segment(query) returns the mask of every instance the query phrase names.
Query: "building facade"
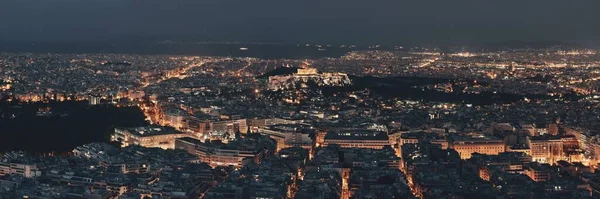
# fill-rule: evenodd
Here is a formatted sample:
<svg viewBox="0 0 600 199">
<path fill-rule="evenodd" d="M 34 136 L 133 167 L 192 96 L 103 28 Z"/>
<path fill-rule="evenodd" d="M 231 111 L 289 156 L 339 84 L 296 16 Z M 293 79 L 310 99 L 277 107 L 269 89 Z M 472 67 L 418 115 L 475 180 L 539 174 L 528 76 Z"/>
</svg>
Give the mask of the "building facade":
<svg viewBox="0 0 600 199">
<path fill-rule="evenodd" d="M 505 145 L 503 140 L 492 137 L 453 137 L 450 141 L 450 145 L 449 147 L 457 151 L 462 159 L 469 159 L 473 153 L 477 153 L 489 155 L 496 155 L 500 153 L 505 152 Z"/>
<path fill-rule="evenodd" d="M 328 132 L 324 139 L 323 143 L 323 147 L 327 147 L 329 145 L 337 145 L 344 148 L 362 148 L 381 149 L 386 146 L 390 145 L 389 139 L 387 133 L 378 131 L 356 130 L 344 130 L 340 131 L 332 131 Z"/>
<path fill-rule="evenodd" d="M 239 143 L 233 142 L 228 144 L 216 143 L 205 143 L 195 139 L 187 137 L 189 138 L 180 138 L 175 141 L 175 148 L 178 149 L 184 150 L 199 157 L 201 161 L 207 163 L 213 167 L 222 166 L 232 166 L 235 168 L 241 168 L 246 162 L 254 162 L 259 163 L 264 155 L 264 150 L 256 147 L 245 146 L 243 143 Z"/>
<path fill-rule="evenodd" d="M 534 137 L 530 138 L 529 143 L 531 154 L 533 161 L 541 163 L 548 163 L 552 164 L 560 160 L 564 159 L 564 155 L 563 148 L 564 150 L 563 142 L 560 138 L 544 137 Z"/>
<path fill-rule="evenodd" d="M 125 128 L 116 128 L 111 138 L 111 142 L 112 141 L 120 142 L 122 147 L 126 147 L 130 145 L 137 145 L 152 148 L 175 149 L 175 139 L 179 138 L 188 137 L 188 135 L 186 134 L 167 127 L 153 126 L 147 126 L 149 127 Z"/>
<path fill-rule="evenodd" d="M 37 177 L 41 176 L 41 172 L 37 167 L 36 165 L 29 164 L 25 164 L 6 162 L 0 162 L 0 176 L 5 175 L 18 175 L 22 176 L 26 178 L 30 178 Z"/>
</svg>

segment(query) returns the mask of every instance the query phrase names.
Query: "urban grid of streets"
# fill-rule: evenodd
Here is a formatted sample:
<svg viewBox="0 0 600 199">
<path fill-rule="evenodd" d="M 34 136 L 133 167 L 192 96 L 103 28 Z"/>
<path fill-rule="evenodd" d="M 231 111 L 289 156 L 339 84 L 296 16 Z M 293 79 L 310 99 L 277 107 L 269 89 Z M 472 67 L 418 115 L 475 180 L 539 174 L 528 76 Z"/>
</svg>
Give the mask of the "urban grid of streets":
<svg viewBox="0 0 600 199">
<path fill-rule="evenodd" d="M 600 195 L 600 177 L 596 171 L 600 153 L 598 130 L 600 126 L 600 52 L 588 49 L 516 49 L 486 52 L 442 51 L 435 49 L 414 48 L 401 51 L 355 51 L 338 58 L 293 59 L 113 54 L 58 54 L 0 53 L 0 95 L 5 101 L 25 103 L 72 100 L 89 101 L 91 105 L 139 106 L 153 126 L 116 130 L 112 138 L 127 147 L 119 149 L 107 144 L 95 143 L 78 147 L 69 157 L 36 157 L 20 152 L 7 152 L 0 162 L 0 197 L 60 198 L 69 197 L 98 198 L 138 198 L 142 197 L 171 198 L 436 198 L 443 197 L 464 198 L 501 196 L 505 198 L 591 198 Z"/>
</svg>

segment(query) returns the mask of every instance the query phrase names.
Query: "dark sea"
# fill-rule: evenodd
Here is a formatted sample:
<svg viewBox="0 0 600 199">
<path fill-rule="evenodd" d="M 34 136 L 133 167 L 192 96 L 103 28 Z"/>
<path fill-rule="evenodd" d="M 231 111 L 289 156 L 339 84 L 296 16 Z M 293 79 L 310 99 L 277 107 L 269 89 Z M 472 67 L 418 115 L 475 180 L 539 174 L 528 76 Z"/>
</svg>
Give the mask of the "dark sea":
<svg viewBox="0 0 600 199">
<path fill-rule="evenodd" d="M 141 43 L 132 42 L 114 43 L 67 43 L 45 42 L 0 42 L 0 52 L 21 52 L 44 53 L 111 53 L 134 54 L 157 54 L 178 55 L 240 57 L 251 57 L 267 59 L 286 58 L 294 59 L 311 58 L 339 57 L 351 51 L 360 50 L 359 48 L 342 47 L 338 45 L 328 47 L 324 45 L 320 47 L 314 45 L 298 44 L 268 44 L 246 43 Z M 241 50 L 241 48 L 247 48 L 247 50 Z"/>
</svg>

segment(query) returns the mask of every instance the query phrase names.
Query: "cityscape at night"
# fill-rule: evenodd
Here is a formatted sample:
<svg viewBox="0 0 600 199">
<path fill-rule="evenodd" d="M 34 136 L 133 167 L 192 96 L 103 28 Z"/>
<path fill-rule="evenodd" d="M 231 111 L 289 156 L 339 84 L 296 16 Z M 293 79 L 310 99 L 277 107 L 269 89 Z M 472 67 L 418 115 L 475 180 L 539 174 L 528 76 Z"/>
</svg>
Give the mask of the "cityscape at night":
<svg viewBox="0 0 600 199">
<path fill-rule="evenodd" d="M 183 0 L 171 3 L 152 0 L 144 3 L 128 0 L 90 0 L 88 5 L 76 0 L 49 2 L 8 0 L 0 3 L 0 199 L 52 199 L 56 198 L 125 199 L 392 199 L 483 199 L 577 199 L 600 198 L 600 47 L 599 13 L 591 3 L 567 3 L 551 0 L 537 4 L 487 3 L 497 9 L 518 7 L 514 11 L 480 10 L 486 3 L 474 2 L 426 4 L 418 3 L 372 3 L 352 0 L 342 3 L 264 3 L 200 1 Z M 20 9 L 31 9 L 31 17 L 25 17 Z M 64 13 L 81 14 L 81 20 Z M 222 11 L 232 16 L 217 16 Z M 457 9 L 451 13 L 441 8 Z"/>
</svg>

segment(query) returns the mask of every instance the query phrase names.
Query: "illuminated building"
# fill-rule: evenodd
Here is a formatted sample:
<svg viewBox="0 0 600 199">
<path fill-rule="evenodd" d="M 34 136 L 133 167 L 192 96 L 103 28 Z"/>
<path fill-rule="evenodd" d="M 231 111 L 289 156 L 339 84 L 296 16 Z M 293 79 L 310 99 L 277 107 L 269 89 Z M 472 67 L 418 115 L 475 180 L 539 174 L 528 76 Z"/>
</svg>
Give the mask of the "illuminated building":
<svg viewBox="0 0 600 199">
<path fill-rule="evenodd" d="M 563 142 L 559 137 L 543 136 L 538 136 L 529 138 L 529 145 L 531 152 L 531 156 L 533 157 L 533 161 L 543 163 L 553 163 L 564 158 L 563 147 L 564 149 Z"/>
<path fill-rule="evenodd" d="M 177 131 L 173 129 L 168 127 L 154 126 L 146 126 L 148 127 L 126 128 L 115 128 L 115 133 L 111 136 L 111 140 L 114 141 L 120 142 L 122 147 L 125 147 L 131 145 L 137 145 L 145 147 L 153 148 L 154 147 L 166 149 L 175 149 L 175 139 L 179 138 L 188 137 L 185 133 Z"/>
<path fill-rule="evenodd" d="M 185 127 L 185 119 L 187 115 L 188 117 L 188 113 L 183 110 L 179 109 L 169 109 L 163 112 L 163 124 L 166 126 L 170 126 L 177 129 L 181 129 Z"/>
<path fill-rule="evenodd" d="M 577 140 L 580 149 L 587 153 L 584 155 L 589 158 L 593 158 L 596 156 L 600 156 L 600 154 L 596 154 L 595 146 L 596 144 L 592 142 L 593 138 L 593 137 L 590 132 L 584 129 L 578 129 L 574 128 L 568 127 L 564 129 L 566 134 L 569 135 L 574 135 Z"/>
<path fill-rule="evenodd" d="M 31 178 L 41 176 L 41 172 L 37 167 L 36 165 L 26 164 L 7 162 L 1 162 L 0 160 L 0 176 L 7 175 L 18 175 L 22 176 L 26 178 Z"/>
<path fill-rule="evenodd" d="M 296 73 L 290 75 L 280 76 L 270 76 L 268 80 L 268 90 L 283 90 L 293 88 L 297 85 L 303 85 L 310 82 L 314 83 L 320 86 L 339 86 L 350 85 L 351 81 L 347 74 L 341 73 L 320 73 L 314 68 L 299 68 Z"/>
<path fill-rule="evenodd" d="M 579 148 L 579 144 L 576 137 L 572 135 L 564 135 L 560 137 L 560 138 L 563 144 L 563 148 L 565 157 L 564 159 L 570 162 L 580 162 L 585 161 L 584 155 L 584 151 L 583 151 Z M 592 154 L 596 154 L 595 152 Z"/>
<path fill-rule="evenodd" d="M 297 74 L 300 75 L 314 75 L 318 74 L 318 72 L 316 68 L 300 68 L 297 70 Z"/>
<path fill-rule="evenodd" d="M 241 168 L 246 163 L 254 162 L 259 163 L 263 158 L 266 151 L 259 143 L 253 140 L 243 139 L 232 141 L 226 144 L 219 141 L 207 142 L 202 142 L 192 138 L 187 137 L 185 138 L 180 138 L 175 140 L 175 148 L 187 151 L 189 153 L 198 156 L 202 162 L 205 162 L 213 167 L 222 166 L 232 166 L 236 168 Z"/>
<path fill-rule="evenodd" d="M 190 117 L 186 119 L 187 123 L 188 130 L 192 131 L 195 137 L 199 139 L 203 139 L 204 136 L 209 134 L 212 129 L 212 122 L 209 120 L 201 120 L 197 118 L 194 117 Z"/>
<path fill-rule="evenodd" d="M 505 152 L 505 148 L 504 141 L 500 139 L 493 137 L 479 135 L 477 136 L 454 136 L 450 138 L 450 143 L 449 147 L 457 151 L 462 159 L 469 159 L 473 153 L 477 153 L 491 155 L 496 155 L 500 153 Z"/>
<path fill-rule="evenodd" d="M 340 199 L 349 199 L 350 197 L 349 188 L 350 190 L 349 184 L 350 174 L 351 170 L 348 168 L 342 168 L 342 188 L 341 195 Z"/>
<path fill-rule="evenodd" d="M 485 166 L 479 169 L 479 177 L 484 180 L 486 181 L 490 181 L 490 177 L 492 176 L 492 172 L 490 170 L 491 168 L 487 166 Z"/>
<path fill-rule="evenodd" d="M 222 135 L 226 133 L 233 135 L 238 132 L 244 134 L 248 133 L 248 128 L 246 119 L 223 120 L 215 121 L 208 119 L 202 120 L 194 117 L 190 117 L 186 119 L 187 129 L 190 130 L 196 134 L 196 137 L 201 138 L 200 136 L 207 135 L 218 136 Z"/>
<path fill-rule="evenodd" d="M 89 98 L 89 105 L 99 105 L 101 102 L 101 97 L 97 95 L 90 95 Z"/>
<path fill-rule="evenodd" d="M 230 120 L 214 121 L 212 124 L 212 132 L 215 133 L 224 133 L 226 132 L 233 135 L 237 132 L 239 132 L 245 135 L 248 131 L 247 122 L 246 124 L 246 119 L 236 119 L 234 120 Z"/>
<path fill-rule="evenodd" d="M 337 145 L 344 148 L 362 148 L 381 149 L 386 146 L 390 146 L 389 139 L 387 133 L 378 131 L 358 130 L 343 130 L 339 131 L 329 131 L 324 138 L 323 148 L 329 145 Z"/>
<path fill-rule="evenodd" d="M 565 151 L 574 151 L 579 150 L 579 143 L 576 137 L 572 135 L 563 135 L 565 136 L 561 136 L 560 138 L 563 143 L 563 148 L 564 146 Z"/>
</svg>

